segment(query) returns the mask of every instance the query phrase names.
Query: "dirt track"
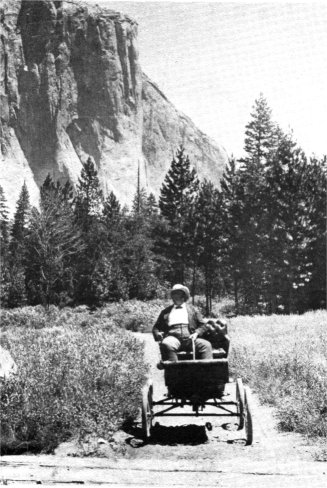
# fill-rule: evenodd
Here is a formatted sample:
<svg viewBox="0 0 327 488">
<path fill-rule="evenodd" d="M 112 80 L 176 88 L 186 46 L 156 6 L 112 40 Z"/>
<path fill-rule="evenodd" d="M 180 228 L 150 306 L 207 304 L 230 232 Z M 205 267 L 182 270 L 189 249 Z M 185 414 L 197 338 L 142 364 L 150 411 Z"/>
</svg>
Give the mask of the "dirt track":
<svg viewBox="0 0 327 488">
<path fill-rule="evenodd" d="M 253 395 L 254 441 L 253 446 L 244 446 L 244 433 L 236 430 L 233 419 L 217 418 L 213 421 L 209 418 L 179 417 L 160 418 L 160 426 L 156 427 L 152 441 L 145 445 L 135 442 L 131 434 L 127 439 L 128 443 L 126 456 L 117 459 L 89 458 L 82 459 L 56 456 L 4 456 L 1 460 L 0 484 L 17 484 L 25 486 L 38 483 L 43 485 L 92 484 L 112 485 L 120 487 L 131 486 L 183 487 L 189 486 L 248 487 L 272 487 L 323 488 L 327 483 L 327 463 L 313 462 L 314 447 L 307 444 L 301 436 L 294 434 L 285 434 L 277 432 L 272 409 L 259 405 L 255 395 Z M 158 348 L 149 334 L 139 335 L 146 343 L 146 356 L 151 365 L 151 374 L 154 385 L 154 400 L 158 399 L 166 392 L 163 380 L 163 372 L 156 369 L 155 365 L 158 359 Z M 214 428 L 209 432 L 204 426 L 209 419 Z M 234 385 L 230 384 L 228 392 L 232 399 L 234 392 Z"/>
</svg>

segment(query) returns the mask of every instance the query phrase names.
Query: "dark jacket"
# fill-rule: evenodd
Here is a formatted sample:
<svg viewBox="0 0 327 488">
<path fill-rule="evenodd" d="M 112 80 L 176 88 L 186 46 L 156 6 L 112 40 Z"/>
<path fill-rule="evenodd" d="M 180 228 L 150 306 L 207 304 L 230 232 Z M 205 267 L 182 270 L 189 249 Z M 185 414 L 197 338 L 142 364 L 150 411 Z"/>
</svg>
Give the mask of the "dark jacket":
<svg viewBox="0 0 327 488">
<path fill-rule="evenodd" d="M 191 334 L 196 331 L 200 338 L 206 330 L 206 324 L 200 312 L 198 312 L 190 303 L 186 303 L 189 321 L 189 329 Z M 170 305 L 170 306 L 163 310 L 160 314 L 153 328 L 152 332 L 155 340 L 158 341 L 160 340 L 159 332 L 163 332 L 165 337 L 169 334 L 169 330 L 168 321 L 169 315 L 174 305 Z"/>
</svg>

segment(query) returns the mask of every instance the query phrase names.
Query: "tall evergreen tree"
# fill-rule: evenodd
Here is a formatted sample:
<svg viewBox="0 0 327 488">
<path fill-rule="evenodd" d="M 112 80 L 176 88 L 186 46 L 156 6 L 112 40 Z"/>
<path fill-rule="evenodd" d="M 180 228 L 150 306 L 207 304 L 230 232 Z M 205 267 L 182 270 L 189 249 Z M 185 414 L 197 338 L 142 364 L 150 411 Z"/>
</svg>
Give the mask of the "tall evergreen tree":
<svg viewBox="0 0 327 488">
<path fill-rule="evenodd" d="M 158 213 L 158 205 L 155 197 L 153 193 L 149 193 L 151 194 L 147 197 L 146 206 L 146 215 L 150 216 L 157 215 Z"/>
<path fill-rule="evenodd" d="M 292 239 L 291 233 L 294 222 L 290 217 L 293 212 L 293 201 L 296 208 L 296 202 L 298 195 L 294 194 L 293 183 L 293 179 L 295 176 L 293 160 L 295 145 L 290 134 L 284 134 L 278 127 L 278 138 L 279 144 L 275 151 L 271 153 L 267 161 L 265 177 L 268 190 L 265 197 L 266 219 L 261 227 L 262 231 L 263 239 L 261 240 L 265 266 L 262 278 L 262 288 L 267 306 L 266 311 L 272 313 L 284 310 L 285 300 L 280 300 L 288 280 L 289 274 L 287 269 L 289 244 Z"/>
<path fill-rule="evenodd" d="M 102 215 L 102 235 L 101 239 L 102 245 L 102 251 L 97 263 L 93 277 L 94 291 L 96 299 L 99 303 L 128 298 L 128 285 L 125 277 L 122 271 L 120 261 L 127 238 L 125 227 L 125 221 L 127 210 L 122 208 L 114 193 L 111 191 L 104 201 Z"/>
<path fill-rule="evenodd" d="M 143 215 L 146 211 L 147 201 L 148 196 L 147 198 L 146 190 L 142 187 L 139 188 L 138 187 L 134 197 L 132 205 L 132 210 L 134 214 L 138 214 L 143 213 Z"/>
<path fill-rule="evenodd" d="M 110 227 L 112 224 L 112 222 L 117 220 L 121 214 L 121 206 L 118 200 L 113 192 L 110 192 L 110 193 L 105 200 L 103 206 L 103 213 L 102 211 L 104 221 L 109 223 Z"/>
<path fill-rule="evenodd" d="M 224 171 L 221 182 L 222 204 L 222 262 L 225 286 L 228 292 L 233 291 L 237 314 L 240 309 L 240 299 L 243 294 L 243 283 L 246 272 L 244 257 L 246 247 L 244 225 L 246 220 L 245 209 L 244 187 L 242 183 L 242 175 L 239 169 L 236 165 L 236 161 L 232 158 L 229 162 Z"/>
<path fill-rule="evenodd" d="M 158 281 L 155 275 L 155 268 L 154 255 L 152 249 L 151 227 L 149 219 L 145 213 L 136 209 L 129 213 L 123 210 L 119 215 L 107 211 L 107 199 L 104 205 L 104 214 L 103 225 L 105 240 L 103 244 L 104 254 L 97 267 L 97 292 L 101 302 L 131 298 L 146 299 L 154 296 L 158 285 Z"/>
<path fill-rule="evenodd" d="M 171 279 L 171 273 L 167 272 L 171 267 L 168 255 L 167 250 L 170 244 L 169 237 L 170 236 L 169 229 L 169 223 L 159 212 L 158 204 L 154 195 L 151 192 L 147 199 L 145 211 L 144 215 L 145 219 L 146 231 L 151 243 L 152 258 L 154 266 L 154 272 L 157 279 L 164 289 L 170 286 L 166 279 Z"/>
<path fill-rule="evenodd" d="M 137 185 L 136 192 L 133 199 L 132 210 L 135 214 L 145 213 L 144 212 L 146 207 L 147 197 L 146 190 L 141 186 L 140 177 L 140 168 L 138 164 L 137 181 Z"/>
<path fill-rule="evenodd" d="M 320 268 L 325 262 L 324 254 L 325 216 L 324 206 L 326 201 L 326 174 L 321 163 L 316 160 L 309 161 L 301 149 L 295 146 L 291 138 L 285 136 L 283 143 L 275 154 L 267 175 L 270 188 L 269 194 L 271 230 L 269 236 L 270 250 L 267 254 L 267 260 L 270 264 L 271 271 L 269 275 L 271 304 L 270 311 L 275 311 L 276 307 L 287 312 L 304 311 L 308 305 L 310 298 L 310 288 L 316 288 L 316 293 L 320 289 L 320 297 L 324 294 L 324 280 L 318 278 L 321 274 Z M 316 265 L 318 259 L 320 265 Z"/>
<path fill-rule="evenodd" d="M 26 274 L 28 291 L 30 303 L 41 303 L 48 306 L 52 303 L 61 304 L 71 303 L 73 296 L 73 257 L 80 254 L 83 248 L 79 232 L 74 222 L 74 216 L 72 206 L 73 195 L 72 188 L 69 183 L 63 186 L 59 182 L 55 184 L 48 175 L 41 189 L 40 210 L 34 208 L 31 215 L 30 226 L 26 245 L 27 253 Z"/>
<path fill-rule="evenodd" d="M 149 222 L 144 215 L 140 214 L 137 215 L 133 214 L 126 218 L 125 223 L 126 239 L 121 251 L 121 268 L 128 284 L 128 288 L 129 298 L 147 299 L 154 298 L 158 285 L 158 281 L 156 275 L 156 264 L 154 260 L 153 250 L 153 244 L 150 232 Z"/>
<path fill-rule="evenodd" d="M 240 185 L 244 188 L 243 203 L 242 239 L 244 244 L 243 258 L 247 273 L 243 273 L 244 300 L 249 312 L 258 310 L 259 303 L 264 307 L 262 296 L 262 278 L 265 272 L 265 259 L 263 250 L 266 245 L 266 235 L 268 214 L 267 205 L 267 195 L 269 191 L 266 178 L 267 165 L 276 148 L 278 141 L 278 131 L 271 118 L 271 110 L 268 106 L 266 99 L 261 95 L 255 102 L 250 122 L 246 125 L 245 138 L 245 149 L 247 156 L 239 161 Z"/>
<path fill-rule="evenodd" d="M 212 299 L 214 283 L 219 272 L 219 268 L 221 263 L 222 229 L 222 201 L 220 192 L 214 186 L 211 182 L 205 180 L 200 186 L 198 197 L 196 201 L 194 220 L 196 221 L 194 228 L 196 230 L 195 241 L 195 246 L 198 263 L 204 270 L 205 282 L 206 310 L 206 315 L 210 314 L 212 307 Z"/>
<path fill-rule="evenodd" d="M 271 110 L 268 105 L 267 101 L 261 93 L 258 99 L 256 99 L 254 104 L 250 122 L 246 125 L 245 136 L 245 143 L 244 148 L 248 156 L 246 156 L 252 160 L 252 164 L 257 163 L 257 164 L 262 163 L 269 154 L 275 145 L 276 137 L 276 130 L 275 125 L 272 121 L 271 116 Z"/>
<path fill-rule="evenodd" d="M 4 192 L 2 187 L 0 185 L 0 253 L 2 264 L 7 257 L 9 241 L 9 229 L 8 210 L 7 203 Z"/>
<path fill-rule="evenodd" d="M 320 161 L 308 161 L 304 153 L 294 142 L 291 134 L 284 134 L 281 129 L 269 123 L 262 123 L 256 134 L 252 130 L 253 141 L 257 140 L 258 144 L 248 147 L 249 156 L 226 169 L 221 186 L 223 196 L 225 231 L 229 244 L 229 249 L 223 260 L 226 276 L 233 275 L 235 298 L 237 305 L 241 296 L 243 304 L 243 311 L 270 313 L 304 311 L 313 296 L 318 297 L 316 302 L 323 303 L 324 285 L 319 271 L 325 264 L 325 246 L 324 242 L 325 216 L 324 212 L 326 197 L 325 185 L 326 174 Z M 267 108 L 266 103 L 261 103 L 259 116 L 266 122 L 270 120 L 270 110 L 263 116 L 262 110 Z M 266 137 L 263 137 L 261 127 L 266 127 Z"/>
<path fill-rule="evenodd" d="M 26 238 L 28 231 L 31 209 L 28 190 L 25 182 L 24 182 L 18 199 L 14 216 L 14 220 L 11 232 L 11 239 L 9 247 L 10 256 L 9 259 L 10 264 L 9 266 L 10 284 L 8 292 L 8 307 L 14 307 L 25 305 L 27 299 L 26 294 L 25 269 L 26 259 Z"/>
<path fill-rule="evenodd" d="M 308 309 L 326 308 L 326 289 L 327 251 L 326 247 L 327 243 L 327 217 L 326 213 L 327 205 L 327 155 L 320 160 L 315 158 L 311 158 L 308 168 L 309 173 L 307 183 L 307 198 L 306 207 L 309 211 L 312 219 L 311 223 L 314 239 L 311 248 L 312 275 L 306 276 L 305 281 L 308 285 L 305 290 L 307 300 L 306 305 Z"/>
<path fill-rule="evenodd" d="M 4 306 L 8 305 L 8 293 L 10 285 L 9 263 L 8 260 L 9 238 L 9 227 L 8 210 L 7 203 L 4 192 L 0 185 L 0 305 Z"/>
<path fill-rule="evenodd" d="M 228 282 L 234 282 L 235 303 L 239 311 L 267 313 L 304 311 L 310 306 L 318 307 L 325 303 L 325 280 L 324 273 L 326 258 L 325 245 L 326 227 L 326 171 L 323 161 L 308 160 L 303 152 L 294 142 L 291 134 L 286 134 L 272 122 L 270 110 L 265 99 L 261 96 L 256 102 L 250 123 L 246 127 L 245 148 L 248 156 L 236 162 L 232 161 L 225 171 L 221 184 L 223 200 L 223 235 L 227 242 L 223 259 L 223 269 Z"/>
<path fill-rule="evenodd" d="M 87 161 L 83 166 L 77 187 L 77 193 L 75 199 L 75 213 L 77 222 L 83 229 L 86 233 L 90 229 L 97 218 L 101 215 L 103 200 L 103 196 L 94 162 L 90 156 Z"/>
<path fill-rule="evenodd" d="M 17 203 L 16 207 L 16 211 L 14 215 L 14 220 L 12 228 L 11 252 L 17 261 L 18 255 L 16 254 L 21 254 L 22 250 L 24 246 L 24 240 L 27 234 L 29 221 L 30 211 L 31 211 L 30 200 L 28 190 L 25 182 L 24 181 Z"/>
<path fill-rule="evenodd" d="M 83 166 L 77 189 L 77 193 L 74 201 L 75 211 L 75 220 L 77 225 L 80 230 L 82 239 L 84 244 L 84 250 L 76 265 L 76 300 L 94 306 L 97 302 L 97 285 L 94 276 L 97 272 L 97 267 L 103 256 L 103 235 L 102 231 L 103 205 L 103 197 L 96 169 L 91 158 L 89 158 Z"/>
<path fill-rule="evenodd" d="M 185 272 L 191 258 L 193 249 L 192 236 L 188 233 L 189 226 L 188 217 L 192 208 L 193 208 L 199 185 L 197 175 L 195 170 L 191 168 L 189 157 L 185 155 L 185 150 L 180 146 L 162 185 L 159 201 L 159 207 L 162 215 L 168 221 L 169 227 L 167 237 L 168 246 L 164 249 L 164 253 L 171 262 L 171 267 L 170 280 L 175 281 L 184 282 L 185 278 Z"/>
</svg>

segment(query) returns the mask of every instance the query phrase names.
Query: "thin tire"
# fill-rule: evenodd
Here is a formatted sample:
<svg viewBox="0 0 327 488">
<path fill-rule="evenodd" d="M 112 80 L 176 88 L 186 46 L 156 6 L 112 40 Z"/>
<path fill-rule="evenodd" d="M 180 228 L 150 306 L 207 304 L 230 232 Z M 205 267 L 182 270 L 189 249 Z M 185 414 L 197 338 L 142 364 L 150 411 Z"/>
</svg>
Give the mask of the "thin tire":
<svg viewBox="0 0 327 488">
<path fill-rule="evenodd" d="M 253 441 L 253 429 L 252 408 L 252 404 L 250 391 L 248 387 L 246 387 L 245 390 L 245 423 L 246 441 L 246 445 L 252 445 Z"/>
<path fill-rule="evenodd" d="M 153 406 L 153 389 L 152 382 L 148 382 L 143 388 L 142 393 L 142 434 L 145 441 L 149 440 L 151 433 L 152 428 Z"/>
<path fill-rule="evenodd" d="M 242 430 L 244 426 L 245 408 L 245 395 L 243 383 L 241 378 L 238 378 L 236 382 L 236 395 L 237 409 L 237 413 L 239 417 L 239 423 L 237 431 L 238 430 Z"/>
</svg>

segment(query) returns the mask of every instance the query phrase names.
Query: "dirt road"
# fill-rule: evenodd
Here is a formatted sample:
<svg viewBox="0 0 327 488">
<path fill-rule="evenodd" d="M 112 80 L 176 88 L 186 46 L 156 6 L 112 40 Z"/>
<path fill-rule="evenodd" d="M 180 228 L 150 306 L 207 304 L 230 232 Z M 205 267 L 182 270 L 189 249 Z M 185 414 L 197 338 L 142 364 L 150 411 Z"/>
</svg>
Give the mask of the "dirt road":
<svg viewBox="0 0 327 488">
<path fill-rule="evenodd" d="M 327 463 L 313 462 L 314 446 L 310 446 L 300 435 L 277 432 L 272 409 L 259 405 L 254 393 L 253 398 L 254 442 L 252 446 L 244 446 L 244 433 L 235 429 L 234 421 L 230 422 L 231 418 L 218 417 L 211 421 L 213 429 L 209 431 L 205 425 L 209 418 L 179 417 L 160 418 L 160 426 L 156 427 L 153 439 L 147 444 L 140 443 L 131 433 L 126 436 L 127 451 L 125 456 L 110 459 L 98 458 L 78 458 L 54 456 L 5 456 L 0 459 L 0 484 L 19 484 L 25 486 L 37 484 L 63 486 L 70 484 L 128 486 L 147 487 L 151 486 L 158 487 L 212 486 L 226 488 L 269 487 L 324 488 L 327 484 Z M 163 372 L 158 370 L 155 365 L 158 360 L 158 347 L 149 334 L 140 334 L 140 338 L 145 341 L 147 358 L 151 366 L 151 374 L 154 386 L 154 400 L 159 399 L 166 391 L 163 380 Z M 235 385 L 231 383 L 227 391 L 233 399 Z"/>
</svg>

